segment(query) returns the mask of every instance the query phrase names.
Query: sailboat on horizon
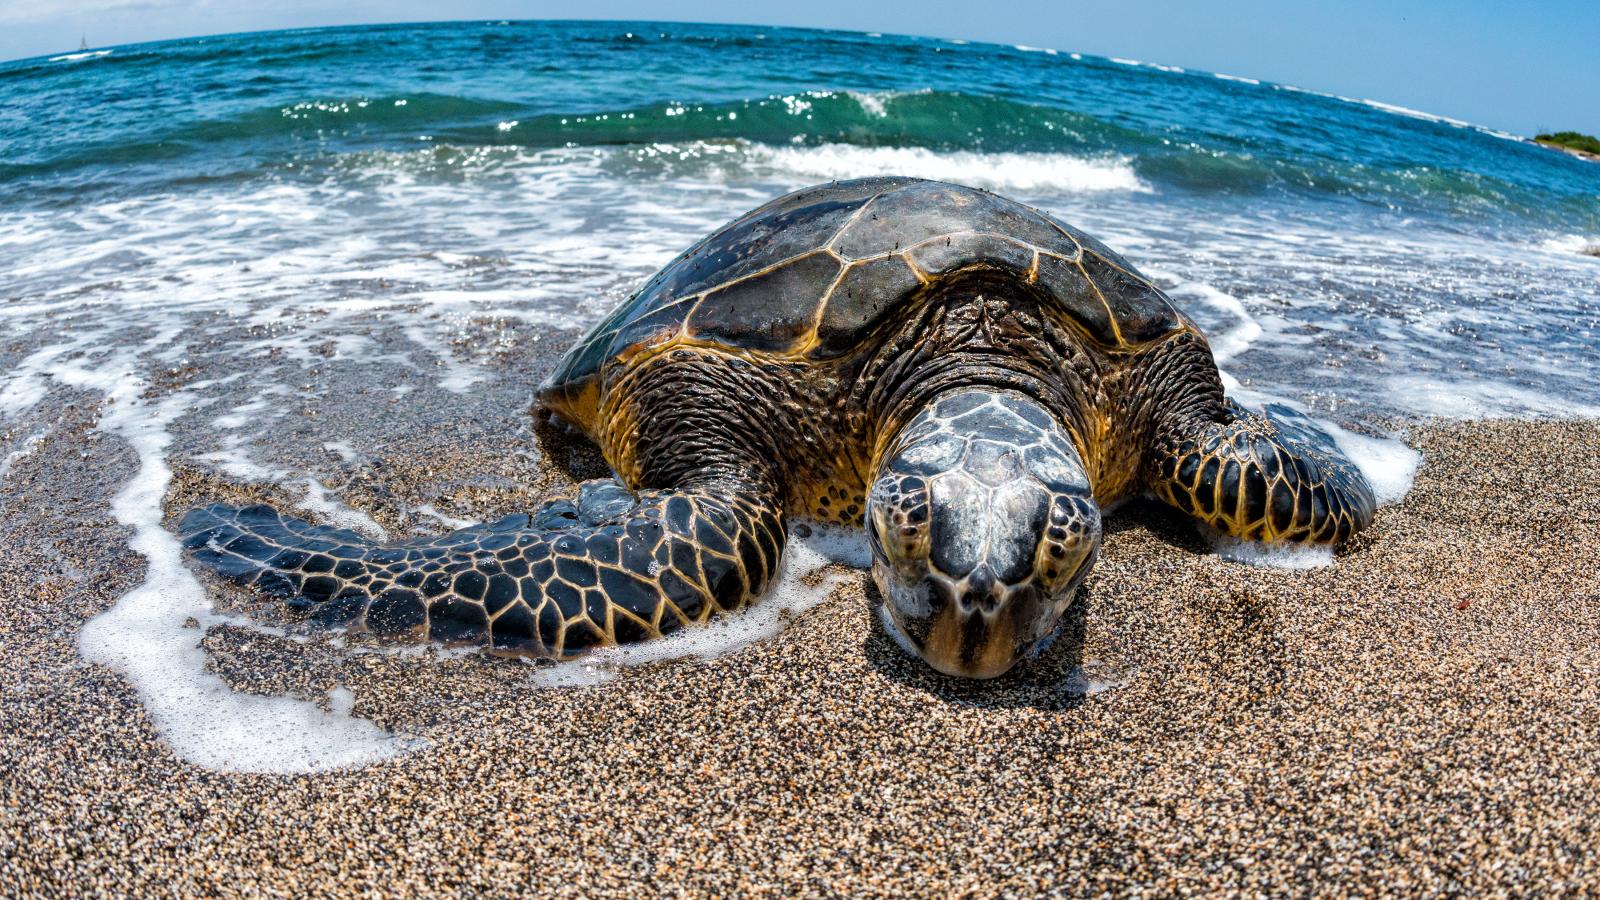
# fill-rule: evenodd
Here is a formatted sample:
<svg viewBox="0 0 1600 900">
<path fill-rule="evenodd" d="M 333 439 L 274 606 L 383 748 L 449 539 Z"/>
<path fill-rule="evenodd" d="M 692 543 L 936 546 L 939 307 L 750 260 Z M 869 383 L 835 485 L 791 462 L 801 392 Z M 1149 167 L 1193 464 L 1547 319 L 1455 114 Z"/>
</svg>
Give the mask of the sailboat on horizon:
<svg viewBox="0 0 1600 900">
<path fill-rule="evenodd" d="M 51 62 L 75 62 L 88 59 L 102 57 L 112 53 L 111 49 L 91 50 L 85 33 L 81 35 L 79 47 L 76 52 L 49 57 Z"/>
</svg>

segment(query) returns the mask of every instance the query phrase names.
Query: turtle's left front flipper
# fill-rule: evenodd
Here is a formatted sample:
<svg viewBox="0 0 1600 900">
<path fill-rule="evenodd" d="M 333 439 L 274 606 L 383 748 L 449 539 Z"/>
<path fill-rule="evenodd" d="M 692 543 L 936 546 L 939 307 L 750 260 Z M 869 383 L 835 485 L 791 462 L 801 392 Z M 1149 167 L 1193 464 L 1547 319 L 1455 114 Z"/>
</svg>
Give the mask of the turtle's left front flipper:
<svg viewBox="0 0 1600 900">
<path fill-rule="evenodd" d="M 1148 486 L 1157 497 L 1234 538 L 1273 542 L 1337 544 L 1371 524 L 1376 506 L 1372 489 L 1358 468 L 1339 449 L 1332 438 L 1299 413 L 1285 407 L 1269 406 L 1261 413 L 1250 412 L 1229 401 L 1215 418 L 1192 419 L 1170 426 L 1154 448 L 1149 469 Z"/>
<path fill-rule="evenodd" d="M 585 483 L 577 501 L 554 499 L 532 515 L 521 514 L 428 539 L 383 546 L 352 531 L 310 524 L 263 506 L 214 505 L 192 510 L 180 525 L 185 547 L 199 560 L 229 579 L 283 599 L 315 624 L 400 636 L 487 645 L 498 651 L 561 658 L 594 646 L 643 640 L 739 607 L 762 594 L 780 571 L 785 532 L 782 511 L 771 490 L 756 481 L 724 476 L 691 480 L 676 489 L 632 494 L 613 482 Z"/>
</svg>

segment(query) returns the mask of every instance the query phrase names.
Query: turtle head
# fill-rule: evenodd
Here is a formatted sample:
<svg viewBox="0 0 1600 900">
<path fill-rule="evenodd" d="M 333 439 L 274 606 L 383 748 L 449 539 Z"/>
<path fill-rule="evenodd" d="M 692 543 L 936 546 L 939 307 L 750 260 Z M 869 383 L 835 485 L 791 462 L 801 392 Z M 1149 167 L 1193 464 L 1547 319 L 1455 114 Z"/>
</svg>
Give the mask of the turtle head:
<svg viewBox="0 0 1600 900">
<path fill-rule="evenodd" d="M 1017 393 L 971 388 L 941 395 L 906 424 L 883 452 L 867 505 L 867 527 L 874 555 L 873 574 L 883 599 L 879 611 L 886 630 L 900 645 L 946 675 L 989 679 L 1003 674 L 1055 632 L 1075 590 L 1091 568 L 1101 540 L 1100 516 L 1081 458 L 1065 431 L 1041 405 Z"/>
</svg>

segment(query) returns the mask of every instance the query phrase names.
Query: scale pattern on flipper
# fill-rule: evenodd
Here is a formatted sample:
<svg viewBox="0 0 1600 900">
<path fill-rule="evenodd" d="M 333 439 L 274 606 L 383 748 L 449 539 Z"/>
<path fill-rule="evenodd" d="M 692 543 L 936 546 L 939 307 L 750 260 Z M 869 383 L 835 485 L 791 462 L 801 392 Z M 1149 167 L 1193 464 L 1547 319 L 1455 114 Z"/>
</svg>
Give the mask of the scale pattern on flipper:
<svg viewBox="0 0 1600 900">
<path fill-rule="evenodd" d="M 1156 465 L 1150 488 L 1162 500 L 1232 536 L 1249 540 L 1276 542 L 1339 544 L 1371 523 L 1377 503 L 1363 474 L 1339 452 L 1332 439 L 1299 414 L 1269 406 L 1264 415 L 1247 411 L 1230 401 L 1225 409 L 1226 421 L 1209 423 L 1191 432 L 1170 436 L 1156 448 Z"/>
<path fill-rule="evenodd" d="M 432 538 L 382 546 L 352 531 L 309 524 L 262 505 L 243 507 L 219 504 L 192 510 L 180 525 L 185 545 L 197 559 L 225 577 L 283 599 L 317 625 L 446 642 L 484 645 L 506 653 L 566 659 L 594 646 L 645 640 L 741 606 L 763 593 L 779 571 L 785 534 L 781 511 L 766 495 L 736 490 L 643 493 L 637 500 L 611 483 L 615 490 L 586 490 L 579 502 L 552 500 L 533 515 L 520 514 Z"/>
</svg>

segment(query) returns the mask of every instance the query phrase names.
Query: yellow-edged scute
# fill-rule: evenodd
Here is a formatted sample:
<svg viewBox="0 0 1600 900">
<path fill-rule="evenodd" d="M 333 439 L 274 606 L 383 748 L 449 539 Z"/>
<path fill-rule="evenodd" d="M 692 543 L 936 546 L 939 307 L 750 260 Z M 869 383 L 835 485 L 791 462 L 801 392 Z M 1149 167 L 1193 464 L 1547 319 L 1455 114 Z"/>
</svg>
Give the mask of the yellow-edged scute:
<svg viewBox="0 0 1600 900">
<path fill-rule="evenodd" d="M 572 348 L 541 390 L 546 399 L 572 399 L 599 379 L 608 361 L 674 339 L 823 360 L 848 354 L 927 288 L 976 270 L 1012 277 L 1031 286 L 1078 322 L 1088 337 L 1110 348 L 1141 345 L 1184 327 L 1181 318 L 1162 293 L 1105 245 L 1037 210 L 979 189 L 911 178 L 871 178 L 812 187 L 781 197 L 724 226 L 671 262 Z"/>
</svg>

